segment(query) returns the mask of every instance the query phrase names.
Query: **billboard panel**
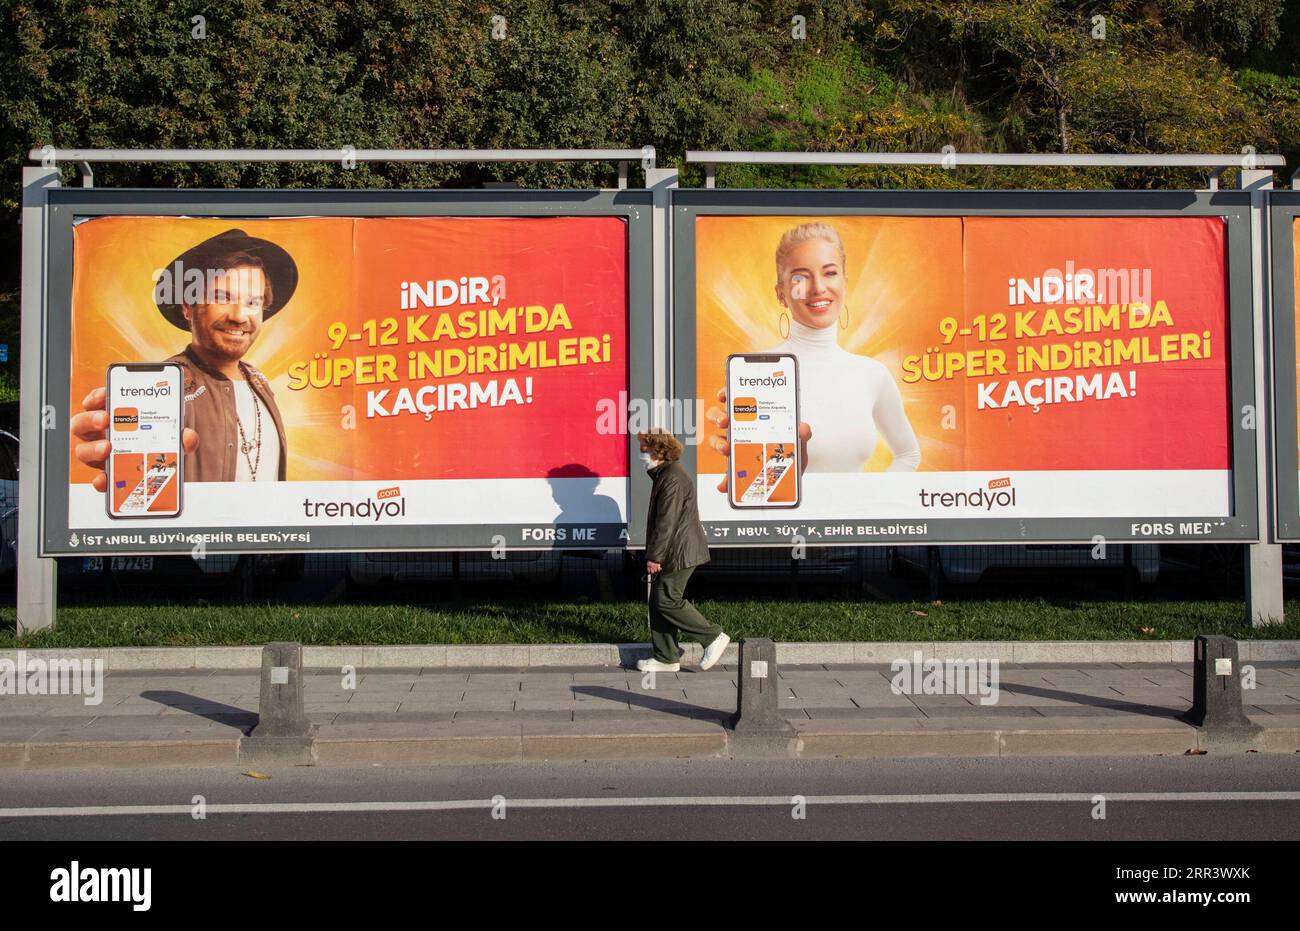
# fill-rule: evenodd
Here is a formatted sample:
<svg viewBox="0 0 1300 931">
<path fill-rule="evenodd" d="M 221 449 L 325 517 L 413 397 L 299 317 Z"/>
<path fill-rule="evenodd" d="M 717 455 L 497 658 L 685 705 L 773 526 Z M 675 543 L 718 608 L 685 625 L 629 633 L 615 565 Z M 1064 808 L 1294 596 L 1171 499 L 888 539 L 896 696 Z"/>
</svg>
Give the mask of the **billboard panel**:
<svg viewBox="0 0 1300 931">
<path fill-rule="evenodd" d="M 694 456 L 702 516 L 714 543 L 835 542 L 1193 539 L 1239 539 L 1252 534 L 1250 511 L 1243 504 L 1231 356 L 1243 322 L 1231 313 L 1231 211 L 1168 215 L 1071 215 L 1040 210 L 1011 215 L 950 210 L 799 210 L 709 209 L 734 192 L 718 192 L 690 215 L 676 213 L 679 261 L 690 261 L 691 280 L 678 282 L 676 384 L 678 398 L 698 398 L 709 414 Z M 735 418 L 764 417 L 763 378 L 728 397 L 727 362 L 737 356 L 797 380 L 799 444 L 748 443 L 751 428 Z M 988 193 L 971 203 L 991 204 L 1025 195 Z M 798 470 L 798 500 L 780 493 Z M 822 206 L 827 198 L 794 194 L 804 206 Z M 912 193 L 910 207 L 936 203 L 936 198 Z M 683 341 L 683 320 L 690 319 L 691 345 Z"/>
<path fill-rule="evenodd" d="M 597 404 L 630 390 L 630 224 L 643 210 L 609 203 L 601 215 L 492 215 L 396 215 L 204 216 L 178 210 L 165 215 L 80 213 L 71 220 L 71 285 L 67 310 L 67 382 L 46 387 L 67 414 L 61 482 L 48 481 L 46 552 L 189 552 L 199 541 L 212 550 L 546 547 L 621 546 L 627 542 L 630 507 L 629 436 L 598 429 Z M 111 489 L 103 466 L 117 399 L 103 397 L 108 368 L 128 364 L 179 365 L 183 376 L 185 446 L 153 474 L 148 451 L 113 471 Z M 179 484 L 180 513 L 123 515 L 110 503 L 138 478 L 143 492 Z M 141 419 L 130 429 L 167 431 L 168 424 Z"/>
</svg>

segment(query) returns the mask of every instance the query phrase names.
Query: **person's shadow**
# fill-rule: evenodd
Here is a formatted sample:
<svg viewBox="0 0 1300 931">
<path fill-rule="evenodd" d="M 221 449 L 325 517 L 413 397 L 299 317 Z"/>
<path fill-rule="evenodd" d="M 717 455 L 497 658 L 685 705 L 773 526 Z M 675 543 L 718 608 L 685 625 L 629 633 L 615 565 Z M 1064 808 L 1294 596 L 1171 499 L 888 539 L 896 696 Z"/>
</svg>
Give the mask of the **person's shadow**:
<svg viewBox="0 0 1300 931">
<path fill-rule="evenodd" d="M 625 523 L 617 502 L 609 496 L 596 493 L 600 476 L 586 466 L 576 462 L 549 469 L 547 476 L 553 499 L 561 510 L 552 523 L 556 525 L 580 526 L 599 524 L 610 525 L 600 529 L 602 534 L 609 533 L 613 536 L 606 542 L 612 546 L 617 545 L 618 528 Z"/>
</svg>

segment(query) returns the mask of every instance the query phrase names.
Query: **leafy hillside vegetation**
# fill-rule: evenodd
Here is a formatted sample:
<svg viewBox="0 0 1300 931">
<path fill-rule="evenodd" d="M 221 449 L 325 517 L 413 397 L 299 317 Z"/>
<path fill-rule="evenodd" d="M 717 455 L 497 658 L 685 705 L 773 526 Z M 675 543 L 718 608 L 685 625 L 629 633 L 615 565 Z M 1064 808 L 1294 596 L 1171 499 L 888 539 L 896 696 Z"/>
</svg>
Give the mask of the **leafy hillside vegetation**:
<svg viewBox="0 0 1300 931">
<path fill-rule="evenodd" d="M 11 345 L 0 388 L 12 392 L 17 373 L 20 169 L 33 147 L 444 148 L 657 146 L 660 165 L 680 165 L 687 148 L 876 151 L 1150 152 L 1283 152 L 1294 170 L 1300 158 L 1300 4 L 1273 0 L 1157 0 L 1081 3 L 1052 0 L 830 0 L 826 2 L 736 2 L 732 0 L 386 0 L 236 0 L 216 5 L 147 0 L 0 0 L 0 248 L 0 341 Z M 344 165 L 301 165 L 98 165 L 100 184 L 160 186 L 475 186 L 492 179 L 532 186 L 611 186 L 615 168 L 596 165 Z M 735 166 L 719 171 L 720 185 L 891 187 L 1146 187 L 1204 185 L 1204 177 L 1185 172 L 905 168 L 815 169 Z M 702 183 L 695 169 L 682 182 Z"/>
</svg>

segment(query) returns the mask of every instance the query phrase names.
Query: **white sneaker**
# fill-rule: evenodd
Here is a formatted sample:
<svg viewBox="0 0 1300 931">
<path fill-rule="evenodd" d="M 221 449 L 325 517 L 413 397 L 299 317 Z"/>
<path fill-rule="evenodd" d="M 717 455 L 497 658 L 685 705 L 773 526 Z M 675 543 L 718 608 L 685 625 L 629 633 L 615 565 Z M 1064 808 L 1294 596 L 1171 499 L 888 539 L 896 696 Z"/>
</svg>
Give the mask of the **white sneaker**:
<svg viewBox="0 0 1300 931">
<path fill-rule="evenodd" d="M 636 664 L 638 671 L 647 672 L 676 672 L 680 671 L 680 663 L 664 663 L 652 657 L 650 658 L 638 660 Z"/>
<path fill-rule="evenodd" d="M 700 670 L 708 670 L 719 661 L 731 641 L 730 637 L 724 632 L 708 645 L 705 650 L 699 666 Z"/>
</svg>

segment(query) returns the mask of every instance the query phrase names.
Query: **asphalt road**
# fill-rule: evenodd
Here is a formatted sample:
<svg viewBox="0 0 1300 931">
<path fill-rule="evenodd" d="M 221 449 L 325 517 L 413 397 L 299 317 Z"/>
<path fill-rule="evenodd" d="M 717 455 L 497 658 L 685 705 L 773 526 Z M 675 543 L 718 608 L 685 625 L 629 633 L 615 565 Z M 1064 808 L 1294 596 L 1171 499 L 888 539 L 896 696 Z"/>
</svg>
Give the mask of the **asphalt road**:
<svg viewBox="0 0 1300 931">
<path fill-rule="evenodd" d="M 1168 758 L 936 759 L 885 761 L 703 761 L 354 768 L 279 768 L 258 780 L 233 769 L 8 772 L 0 783 L 0 840 L 397 840 L 571 839 L 1000 840 L 1293 840 L 1300 836 L 1300 755 L 1242 755 Z M 1098 818 L 1099 795 L 1105 799 L 1105 818 Z"/>
</svg>

